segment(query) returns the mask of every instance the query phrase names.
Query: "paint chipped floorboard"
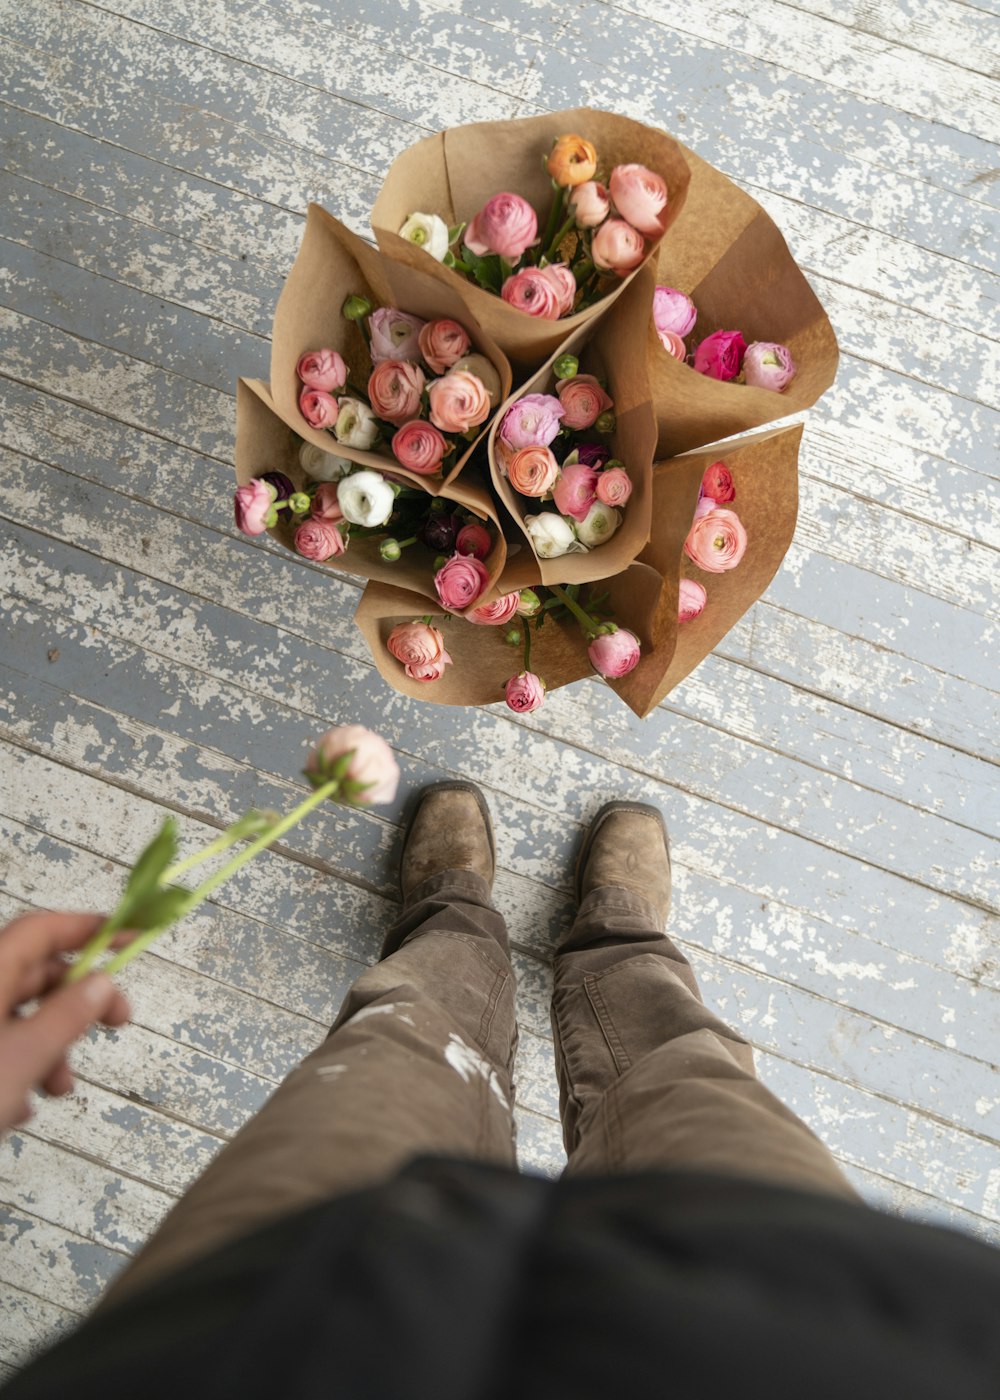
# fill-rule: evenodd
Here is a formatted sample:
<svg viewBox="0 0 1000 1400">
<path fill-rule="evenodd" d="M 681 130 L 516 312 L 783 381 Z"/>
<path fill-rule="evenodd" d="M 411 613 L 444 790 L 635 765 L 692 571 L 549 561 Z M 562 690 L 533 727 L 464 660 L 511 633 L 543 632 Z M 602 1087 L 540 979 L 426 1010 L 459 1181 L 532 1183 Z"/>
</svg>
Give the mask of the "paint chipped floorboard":
<svg viewBox="0 0 1000 1400">
<path fill-rule="evenodd" d="M 671 928 L 691 956 L 708 1000 L 755 1043 L 762 1076 L 816 1129 L 870 1201 L 1000 1242 L 1000 969 L 996 916 L 995 564 L 998 323 L 996 265 L 998 25 L 985 9 L 948 0 L 846 7 L 827 1 L 718 6 L 650 0 L 556 6 L 545 0 L 282 1 L 0 0 L 0 184 L 2 188 L 0 568 L 6 623 L 0 666 L 0 920 L 39 905 L 108 904 L 127 861 L 168 810 L 190 846 L 254 803 L 289 806 L 304 743 L 325 724 L 358 717 L 394 738 L 408 788 L 449 773 L 475 777 L 486 787 L 500 837 L 497 899 L 513 930 L 522 1029 L 517 1108 L 522 1165 L 554 1174 L 562 1162 L 547 1005 L 552 942 L 569 915 L 568 861 L 590 812 L 610 794 L 660 802 L 672 827 L 677 895 Z M 386 691 L 350 624 L 358 584 L 234 535 L 229 518 L 234 375 L 266 372 L 269 320 L 312 197 L 359 229 L 391 157 L 420 136 L 453 123 L 578 105 L 581 99 L 666 126 L 744 185 L 776 218 L 832 315 L 844 353 L 838 383 L 807 422 L 797 540 L 768 595 L 646 723 L 635 720 L 594 681 L 554 694 L 536 716 L 436 710 Z M 80 1044 L 76 1095 L 48 1103 L 0 1147 L 0 1380 L 77 1321 L 190 1181 L 325 1031 L 350 980 L 373 959 L 393 904 L 399 814 L 328 810 L 244 873 L 123 977 L 136 1021 Z"/>
</svg>

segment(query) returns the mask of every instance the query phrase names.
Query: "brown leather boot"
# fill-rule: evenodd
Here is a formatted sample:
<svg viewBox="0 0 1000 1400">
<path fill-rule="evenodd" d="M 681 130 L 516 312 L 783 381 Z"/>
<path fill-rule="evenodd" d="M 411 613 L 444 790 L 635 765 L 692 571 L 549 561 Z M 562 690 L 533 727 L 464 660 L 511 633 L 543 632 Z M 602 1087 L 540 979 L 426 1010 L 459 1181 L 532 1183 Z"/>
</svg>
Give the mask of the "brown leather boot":
<svg viewBox="0 0 1000 1400">
<path fill-rule="evenodd" d="M 592 890 L 604 887 L 616 887 L 640 895 L 658 910 L 662 926 L 666 925 L 671 893 L 671 872 L 667 831 L 660 811 L 653 806 L 627 801 L 612 801 L 600 809 L 587 832 L 576 866 L 576 895 L 578 903 Z"/>
<path fill-rule="evenodd" d="M 418 884 L 430 876 L 448 870 L 467 870 L 478 874 L 492 887 L 495 870 L 495 847 L 491 819 L 484 796 L 474 783 L 446 780 L 428 786 L 421 793 L 405 837 L 401 862 L 400 879 L 404 904 Z"/>
</svg>

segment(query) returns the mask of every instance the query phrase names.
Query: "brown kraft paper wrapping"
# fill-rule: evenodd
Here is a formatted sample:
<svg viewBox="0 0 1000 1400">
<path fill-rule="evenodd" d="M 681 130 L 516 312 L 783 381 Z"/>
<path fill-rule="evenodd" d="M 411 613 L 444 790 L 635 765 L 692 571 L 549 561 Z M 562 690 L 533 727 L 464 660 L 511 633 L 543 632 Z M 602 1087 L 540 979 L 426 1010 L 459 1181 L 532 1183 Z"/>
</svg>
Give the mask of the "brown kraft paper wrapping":
<svg viewBox="0 0 1000 1400">
<path fill-rule="evenodd" d="M 428 137 L 402 153 L 392 164 L 372 212 L 372 224 L 380 249 L 394 261 L 428 273 L 462 299 L 478 322 L 521 371 L 533 370 L 586 322 L 601 314 L 637 274 L 622 279 L 594 306 L 558 321 L 536 319 L 514 308 L 399 236 L 398 231 L 412 212 L 436 214 L 450 224 L 467 223 L 494 194 L 506 190 L 520 195 L 534 206 L 543 230 L 554 194 L 544 162 L 556 137 L 574 133 L 591 141 L 598 151 L 598 175 L 606 180 L 615 164 L 640 163 L 664 177 L 668 191 L 667 228 L 678 218 L 684 204 L 689 176 L 681 146 L 665 133 L 615 114 L 583 108 L 522 119 L 464 125 Z M 647 257 L 655 252 L 657 240 L 647 240 Z"/>
<path fill-rule="evenodd" d="M 284 471 L 298 491 L 310 480 L 299 463 L 299 435 L 278 416 L 267 385 L 258 380 L 239 379 L 237 389 L 236 484 L 244 484 L 268 471 Z M 379 554 L 380 536 L 353 536 L 346 552 L 319 566 L 389 583 L 422 595 L 426 613 L 429 598 L 437 610 L 440 606 L 433 582 L 435 552 L 418 542 L 406 549 L 397 563 L 386 563 Z M 481 484 L 460 479 L 440 489 L 439 494 L 493 525 L 494 545 L 485 563 L 490 575 L 490 591 L 494 591 L 506 561 L 506 546 L 490 493 Z M 279 512 L 279 523 L 267 533 L 304 562 L 294 549 L 294 529 Z"/>
<path fill-rule="evenodd" d="M 647 383 L 644 331 L 652 296 L 653 272 L 647 265 L 601 319 L 582 326 L 537 373 L 501 406 L 489 434 L 490 469 L 494 487 L 521 536 L 521 549 L 511 553 L 507 571 L 499 583 L 502 592 L 533 583 L 583 583 L 606 578 L 623 569 L 639 555 L 650 536 L 652 505 L 652 464 L 655 445 L 655 421 Z M 585 553 L 573 553 L 546 560 L 537 558 L 522 522 L 525 516 L 556 510 L 553 501 L 539 501 L 522 495 L 512 488 L 503 468 L 499 427 L 507 410 L 526 394 L 555 394 L 554 359 L 567 352 L 579 356 L 581 373 L 604 378 L 617 423 L 609 444 L 612 456 L 623 461 L 633 484 L 632 496 L 622 509 L 622 523 L 609 541 Z M 594 440 L 605 440 L 595 433 Z"/>
<path fill-rule="evenodd" d="M 511 370 L 508 360 L 490 336 L 479 326 L 464 301 L 425 270 L 392 262 L 365 243 L 319 205 L 310 204 L 301 248 L 280 296 L 274 318 L 271 358 L 271 388 L 276 413 L 303 438 L 324 450 L 382 472 L 390 472 L 434 494 L 458 475 L 476 443 L 465 445 L 445 475 L 426 476 L 406 470 L 394 459 L 387 443 L 370 450 L 345 447 L 330 432 L 310 427 L 299 411 L 298 401 L 301 385 L 295 370 L 302 353 L 326 347 L 338 351 L 347 365 L 349 381 L 365 391 L 372 367 L 365 338 L 357 324 L 344 318 L 340 311 L 346 298 L 355 293 L 369 297 L 375 307 L 390 306 L 428 320 L 450 318 L 465 326 L 475 350 L 490 359 L 501 379 L 501 399 L 511 392 Z M 475 441 L 487 430 L 489 418 Z"/>
<path fill-rule="evenodd" d="M 657 457 L 667 457 L 793 414 L 814 404 L 835 379 L 839 351 L 830 321 L 794 259 L 780 231 L 761 207 L 723 174 L 683 147 L 692 174 L 684 206 L 662 241 L 655 262 L 657 284 L 673 287 L 693 298 L 699 317 L 686 342 L 691 350 L 716 330 L 740 330 L 749 346 L 754 340 L 786 344 L 798 369 L 784 392 L 713 380 L 668 354 L 658 339 L 650 315 L 646 332 L 650 386 L 657 418 Z"/>
</svg>

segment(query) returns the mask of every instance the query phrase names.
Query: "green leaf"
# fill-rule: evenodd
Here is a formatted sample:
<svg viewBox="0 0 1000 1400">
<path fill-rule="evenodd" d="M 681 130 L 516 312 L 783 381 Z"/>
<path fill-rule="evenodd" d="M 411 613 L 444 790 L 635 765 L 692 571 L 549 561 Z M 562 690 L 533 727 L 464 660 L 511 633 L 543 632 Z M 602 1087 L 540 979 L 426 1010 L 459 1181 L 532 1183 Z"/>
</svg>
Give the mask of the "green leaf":
<svg viewBox="0 0 1000 1400">
<path fill-rule="evenodd" d="M 448 232 L 449 242 L 449 248 L 459 240 L 466 227 L 466 223 L 462 222 L 450 227 Z"/>
<path fill-rule="evenodd" d="M 126 883 L 122 901 L 138 901 L 158 887 L 161 877 L 175 861 L 177 852 L 177 832 L 176 823 L 172 817 L 166 817 L 156 835 L 146 846 L 134 864 Z"/>
<path fill-rule="evenodd" d="M 477 282 L 486 290 L 499 294 L 503 283 L 502 260 L 497 254 L 490 254 L 480 257 L 476 255 L 466 246 L 463 251 L 463 256 Z"/>
<path fill-rule="evenodd" d="M 182 916 L 186 909 L 192 892 L 182 886 L 169 886 L 149 892 L 130 907 L 127 917 L 121 926 L 139 932 L 166 927 Z"/>
</svg>

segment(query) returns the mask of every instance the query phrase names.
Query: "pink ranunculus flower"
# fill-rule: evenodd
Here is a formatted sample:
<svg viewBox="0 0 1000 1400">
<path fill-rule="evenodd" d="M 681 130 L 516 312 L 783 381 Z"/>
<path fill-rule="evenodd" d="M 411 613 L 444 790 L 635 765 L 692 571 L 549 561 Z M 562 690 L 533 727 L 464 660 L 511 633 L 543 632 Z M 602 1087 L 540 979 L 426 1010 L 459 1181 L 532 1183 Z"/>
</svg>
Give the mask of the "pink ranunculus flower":
<svg viewBox="0 0 1000 1400">
<path fill-rule="evenodd" d="M 465 329 L 456 321 L 445 318 L 427 322 L 421 330 L 418 338 L 419 348 L 425 362 L 435 374 L 443 374 L 471 350 L 471 340 Z"/>
<path fill-rule="evenodd" d="M 619 214 L 640 232 L 652 238 L 657 238 L 664 232 L 668 195 L 666 183 L 661 176 L 639 164 L 617 165 L 612 171 L 609 182 L 610 197 Z"/>
<path fill-rule="evenodd" d="M 730 381 L 739 374 L 747 347 L 741 332 L 720 330 L 705 338 L 698 346 L 694 356 L 694 368 L 699 372 L 720 381 Z"/>
<path fill-rule="evenodd" d="M 417 365 L 404 360 L 386 359 L 375 364 L 368 381 L 367 390 L 370 405 L 376 415 L 398 427 L 419 414 L 425 381 L 423 370 Z"/>
<path fill-rule="evenodd" d="M 367 806 L 391 803 L 396 796 L 400 772 L 390 747 L 382 738 L 361 725 L 351 724 L 331 729 L 321 736 L 306 762 L 305 770 L 315 787 L 328 780 L 336 764 L 346 754 L 352 754 L 343 778 L 346 789 L 343 796 L 355 805 Z"/>
<path fill-rule="evenodd" d="M 684 551 L 694 563 L 706 571 L 716 573 L 725 572 L 736 567 L 743 558 L 747 545 L 747 535 L 742 523 L 734 512 L 728 509 L 716 508 L 694 520 L 684 544 Z"/>
<path fill-rule="evenodd" d="M 492 362 L 482 354 L 467 354 L 458 359 L 451 368 L 452 372 L 469 372 L 481 381 L 489 397 L 491 409 L 496 408 L 500 401 L 502 384 L 500 376 Z"/>
<path fill-rule="evenodd" d="M 432 381 L 428 389 L 429 415 L 432 423 L 443 432 L 464 433 L 484 422 L 490 413 L 490 398 L 481 380 L 467 371 L 452 371 L 441 378 Z"/>
<path fill-rule="evenodd" d="M 568 315 L 572 312 L 577 292 L 576 279 L 568 266 L 564 263 L 554 263 L 541 270 L 542 274 L 548 281 L 556 295 L 558 307 L 558 319 Z"/>
<path fill-rule="evenodd" d="M 706 606 L 707 598 L 706 590 L 701 584 L 694 580 L 681 578 L 679 588 L 678 622 L 682 624 L 700 615 Z"/>
<path fill-rule="evenodd" d="M 537 217 L 531 205 L 519 195 L 507 192 L 500 192 L 492 197 L 471 220 L 464 234 L 464 243 L 478 256 L 495 253 L 511 261 L 517 260 L 537 239 L 538 230 Z"/>
<path fill-rule="evenodd" d="M 683 339 L 694 327 L 697 317 L 697 311 L 691 298 L 678 290 L 664 285 L 657 285 L 654 291 L 653 306 L 653 320 L 657 333 L 662 337 L 669 332 Z"/>
<path fill-rule="evenodd" d="M 306 387 L 300 392 L 299 403 L 300 412 L 310 426 L 319 429 L 333 428 L 339 415 L 339 401 L 327 392 Z"/>
<path fill-rule="evenodd" d="M 744 382 L 748 385 L 778 392 L 782 392 L 796 375 L 796 366 L 787 347 L 779 343 L 753 342 L 748 346 L 743 361 Z"/>
<path fill-rule="evenodd" d="M 598 474 L 593 468 L 577 463 L 563 468 L 553 493 L 555 505 L 560 514 L 570 517 L 578 522 L 585 519 L 596 498 Z"/>
<path fill-rule="evenodd" d="M 492 539 L 486 527 L 477 522 L 470 522 L 460 529 L 455 539 L 455 552 L 459 554 L 472 554 L 476 559 L 484 560 L 488 557 L 492 544 Z"/>
<path fill-rule="evenodd" d="M 296 530 L 294 538 L 294 548 L 304 557 L 317 562 L 321 562 L 344 553 L 347 546 L 340 529 L 336 525 L 325 520 L 312 517 L 300 524 Z"/>
<path fill-rule="evenodd" d="M 440 471 L 443 459 L 450 449 L 450 445 L 438 429 L 423 419 L 415 419 L 402 425 L 393 436 L 390 448 L 400 465 L 409 470 L 421 474 L 432 474 Z"/>
<path fill-rule="evenodd" d="M 478 606 L 466 615 L 466 620 L 479 625 L 499 626 L 509 622 L 518 612 L 520 600 L 520 592 L 514 592 L 502 596 L 489 603 Z"/>
<path fill-rule="evenodd" d="M 300 380 L 308 387 L 336 395 L 345 385 L 347 380 L 347 370 L 344 360 L 338 352 L 326 348 L 304 354 L 297 363 L 296 372 Z"/>
<path fill-rule="evenodd" d="M 255 479 L 237 488 L 234 494 L 234 508 L 235 524 L 240 531 L 249 535 L 257 535 L 265 532 L 266 528 L 265 519 L 277 497 L 278 493 L 275 487 L 259 479 Z"/>
<path fill-rule="evenodd" d="M 425 324 L 424 320 L 408 313 L 389 307 L 381 307 L 372 312 L 368 320 L 369 330 L 371 338 L 370 355 L 373 364 L 390 359 L 396 360 L 417 361 L 421 358 L 419 335 Z"/>
<path fill-rule="evenodd" d="M 583 228 L 593 228 L 602 223 L 607 217 L 610 211 L 610 201 L 608 189 L 598 181 L 588 181 L 572 189 L 568 198 L 568 205 L 574 216 L 577 226 Z"/>
<path fill-rule="evenodd" d="M 563 406 L 556 396 L 541 394 L 530 394 L 522 397 L 508 410 L 503 419 L 499 431 L 500 436 L 514 451 L 531 446 L 547 446 L 557 437 L 564 414 Z"/>
<path fill-rule="evenodd" d="M 551 492 L 559 477 L 559 464 L 549 447 L 529 447 L 518 450 L 510 459 L 507 468 L 507 475 L 512 487 L 523 495 L 535 498 L 543 498 Z"/>
<path fill-rule="evenodd" d="M 454 553 L 434 576 L 434 584 L 442 605 L 450 611 L 461 611 L 473 605 L 489 584 L 489 573 L 484 564 L 474 556 Z"/>
<path fill-rule="evenodd" d="M 318 485 L 312 498 L 311 513 L 313 518 L 323 520 L 331 524 L 338 525 L 345 519 L 339 501 L 337 483 L 326 481 Z"/>
<path fill-rule="evenodd" d="M 596 489 L 597 499 L 604 504 L 613 507 L 623 507 L 628 500 L 633 490 L 632 483 L 626 471 L 620 467 L 614 467 L 600 473 L 597 480 Z"/>
<path fill-rule="evenodd" d="M 641 649 L 639 639 L 628 629 L 617 628 L 610 632 L 603 632 L 593 638 L 588 647 L 588 655 L 595 669 L 605 678 L 614 679 L 622 677 L 634 669 L 640 659 Z"/>
<path fill-rule="evenodd" d="M 732 475 L 723 462 L 719 461 L 709 466 L 704 473 L 700 489 L 702 497 L 711 498 L 716 504 L 723 504 L 733 501 L 736 495 Z"/>
<path fill-rule="evenodd" d="M 556 386 L 559 400 L 564 410 L 563 426 L 575 431 L 580 431 L 591 427 L 602 413 L 613 408 L 613 402 L 595 377 L 588 374 L 577 374 L 573 379 L 559 381 Z"/>
<path fill-rule="evenodd" d="M 595 266 L 602 271 L 611 271 L 620 276 L 625 276 L 641 264 L 645 256 L 645 240 L 642 234 L 624 219 L 612 217 L 605 221 L 597 230 L 592 239 L 591 254 Z"/>
<path fill-rule="evenodd" d="M 551 279 L 545 275 L 547 269 L 529 267 L 513 274 L 504 281 L 501 290 L 501 298 L 519 310 L 536 318 L 552 320 L 559 319 L 561 299 Z"/>
<path fill-rule="evenodd" d="M 545 684 L 535 673 L 524 671 L 509 679 L 504 687 L 506 704 L 515 713 L 529 713 L 539 708 L 544 702 Z"/>
<path fill-rule="evenodd" d="M 687 352 L 683 339 L 678 335 L 672 332 L 667 331 L 657 333 L 663 347 L 671 357 L 681 362 L 685 361 Z"/>
<path fill-rule="evenodd" d="M 426 681 L 439 679 L 447 665 L 452 664 L 452 659 L 445 648 L 443 635 L 439 629 L 425 622 L 415 621 L 410 623 L 400 624 L 393 628 L 386 642 L 388 651 L 404 665 L 406 675 L 412 679 Z"/>
</svg>

